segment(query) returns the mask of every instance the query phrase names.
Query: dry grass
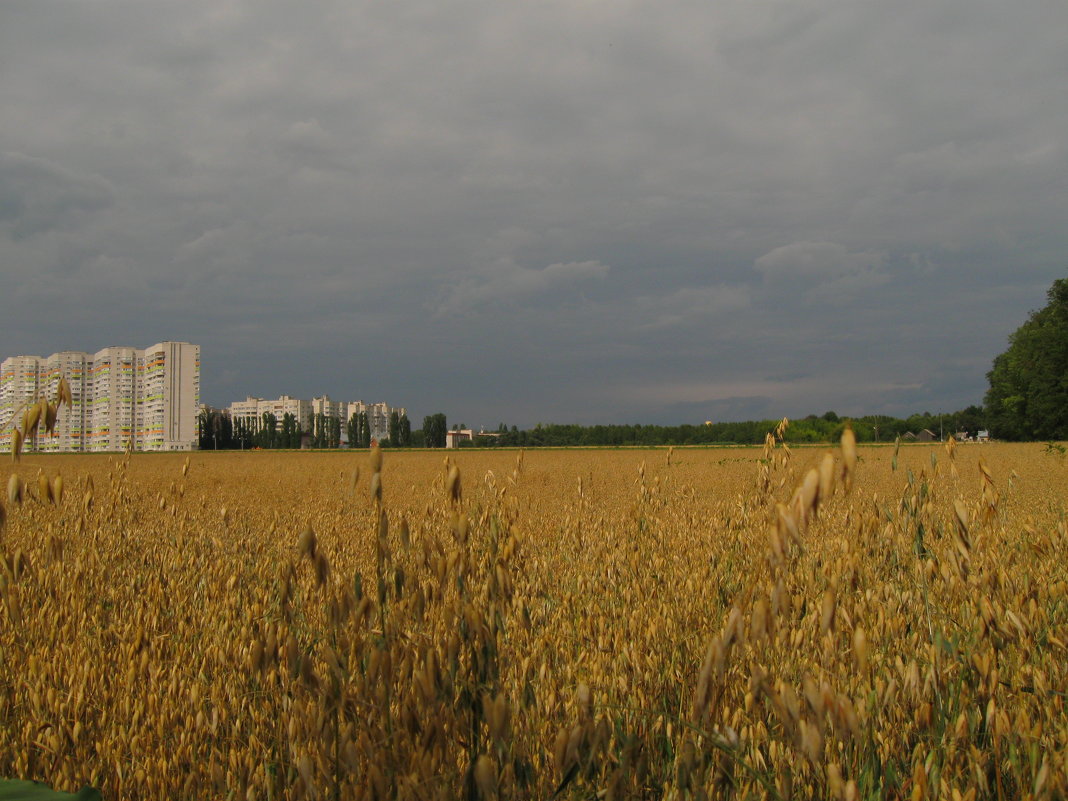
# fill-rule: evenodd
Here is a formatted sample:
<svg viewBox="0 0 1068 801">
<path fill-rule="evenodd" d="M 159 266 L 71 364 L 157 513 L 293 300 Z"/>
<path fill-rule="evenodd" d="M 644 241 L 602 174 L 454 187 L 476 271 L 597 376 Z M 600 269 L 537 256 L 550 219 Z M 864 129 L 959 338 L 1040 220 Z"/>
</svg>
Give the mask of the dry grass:
<svg viewBox="0 0 1068 801">
<path fill-rule="evenodd" d="M 1068 540 L 1064 524 L 1068 463 L 1035 444 L 845 450 L 787 449 L 773 436 L 763 454 L 757 449 L 644 451 L 504 452 L 347 454 L 227 454 L 25 457 L 0 475 L 8 488 L 0 574 L 0 775 L 40 779 L 70 791 L 91 782 L 109 798 L 549 798 L 834 798 L 1058 798 L 1067 794 Z"/>
</svg>

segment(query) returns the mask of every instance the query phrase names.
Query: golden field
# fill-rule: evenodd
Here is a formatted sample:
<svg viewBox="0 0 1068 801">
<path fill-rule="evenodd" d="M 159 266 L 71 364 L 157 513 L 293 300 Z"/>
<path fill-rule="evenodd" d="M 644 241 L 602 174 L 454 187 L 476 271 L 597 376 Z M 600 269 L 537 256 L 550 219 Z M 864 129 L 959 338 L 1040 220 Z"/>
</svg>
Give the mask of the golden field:
<svg viewBox="0 0 1068 801">
<path fill-rule="evenodd" d="M 1068 534 L 1066 528 L 1068 458 L 1042 444 L 882 447 L 844 448 L 788 448 L 774 441 L 760 448 L 539 451 L 404 452 L 360 453 L 194 453 L 190 455 L 24 456 L 0 467 L 6 523 L 0 539 L 0 776 L 38 779 L 68 792 L 91 783 L 108 799 L 165 799 L 748 798 L 1060 798 L 1068 795 Z"/>
</svg>

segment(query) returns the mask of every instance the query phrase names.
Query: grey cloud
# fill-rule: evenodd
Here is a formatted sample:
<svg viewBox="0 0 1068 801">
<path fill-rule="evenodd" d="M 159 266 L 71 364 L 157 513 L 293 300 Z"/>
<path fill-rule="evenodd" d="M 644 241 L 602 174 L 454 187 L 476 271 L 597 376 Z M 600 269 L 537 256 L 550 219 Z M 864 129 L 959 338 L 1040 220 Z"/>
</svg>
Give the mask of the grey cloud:
<svg viewBox="0 0 1068 801">
<path fill-rule="evenodd" d="M 330 151 L 337 147 L 331 135 L 327 132 L 316 118 L 294 122 L 288 129 L 282 138 L 283 142 L 297 150 L 315 153 Z"/>
<path fill-rule="evenodd" d="M 714 317 L 734 314 L 751 306 L 751 293 L 748 286 L 721 284 L 709 286 L 688 286 L 660 295 L 647 295 L 636 298 L 633 310 L 629 318 L 638 329 L 645 331 L 668 329 L 697 324 Z"/>
<path fill-rule="evenodd" d="M 82 222 L 89 213 L 105 208 L 113 202 L 114 193 L 110 185 L 100 176 L 82 173 L 45 159 L 14 152 L 0 152 L 0 225 L 7 226 L 14 238 L 23 238 L 51 230 L 68 228 Z"/>
<path fill-rule="evenodd" d="M 596 260 L 553 264 L 540 269 L 524 268 L 509 258 L 502 258 L 491 265 L 476 278 L 467 279 L 450 292 L 444 303 L 438 308 L 438 314 L 445 315 L 469 310 L 493 303 L 513 303 L 548 293 L 560 295 L 572 292 L 577 287 L 595 280 L 603 280 L 609 273 L 610 267 Z"/>
<path fill-rule="evenodd" d="M 885 253 L 863 252 L 851 252 L 843 245 L 830 242 L 799 242 L 774 249 L 755 260 L 754 267 L 763 277 L 765 284 L 775 286 L 783 285 L 791 290 L 798 285 L 803 286 L 804 297 L 810 301 L 839 302 L 888 282 L 891 277 L 883 270 L 887 258 Z"/>
<path fill-rule="evenodd" d="M 798 278 L 822 280 L 840 278 L 878 270 L 885 261 L 885 255 L 876 253 L 851 253 L 842 245 L 829 242 L 800 242 L 778 248 L 758 258 L 754 267 L 769 280 Z"/>
</svg>

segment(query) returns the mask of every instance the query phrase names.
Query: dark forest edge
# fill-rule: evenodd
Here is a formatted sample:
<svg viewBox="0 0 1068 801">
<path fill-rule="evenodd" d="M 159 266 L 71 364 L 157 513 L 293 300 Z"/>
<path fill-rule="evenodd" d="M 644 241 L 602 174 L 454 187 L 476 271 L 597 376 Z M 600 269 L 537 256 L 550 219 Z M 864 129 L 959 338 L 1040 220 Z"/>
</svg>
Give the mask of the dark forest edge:
<svg viewBox="0 0 1068 801">
<path fill-rule="evenodd" d="M 464 442 L 460 446 L 491 447 L 565 447 L 759 445 L 764 443 L 766 435 L 774 431 L 781 421 L 769 419 L 696 425 L 682 424 L 673 426 L 612 424 L 586 426 L 562 424 L 540 424 L 531 429 L 521 430 L 501 426 L 489 436 L 475 434 L 470 443 Z M 908 434 L 926 436 L 922 433 L 927 429 L 938 440 L 940 429 L 947 436 L 968 430 L 973 438 L 982 427 L 983 413 L 977 406 L 962 411 L 943 415 L 921 414 L 902 419 L 885 416 L 873 416 L 851 419 L 841 418 L 832 411 L 818 417 L 814 415 L 790 421 L 784 438 L 791 444 L 838 442 L 846 425 L 852 427 L 859 442 L 893 442 L 899 436 L 909 439 Z"/>
<path fill-rule="evenodd" d="M 585 426 L 574 424 L 539 424 L 529 429 L 500 425 L 492 432 L 473 432 L 472 439 L 458 442 L 460 448 L 603 447 L 701 446 L 728 445 L 761 445 L 767 434 L 774 431 L 781 421 L 777 419 L 698 424 L 673 425 L 609 424 Z M 791 444 L 819 444 L 839 441 L 846 424 L 854 430 L 858 443 L 892 443 L 900 437 L 904 441 L 944 440 L 949 437 L 974 439 L 986 426 L 987 413 L 981 407 L 971 406 L 958 412 L 941 414 L 921 413 L 905 418 L 877 415 L 854 418 L 839 417 L 834 411 L 790 420 L 785 439 Z M 444 444 L 427 445 L 424 430 L 411 431 L 409 440 L 404 444 L 383 440 L 381 447 L 444 447 Z M 254 436 L 243 445 L 246 450 L 255 447 L 270 448 L 270 440 Z M 331 449 L 348 447 L 347 442 L 318 444 L 313 441 L 305 447 Z M 275 448 L 294 449 L 301 446 L 279 435 Z M 221 438 L 217 449 L 241 449 L 241 443 L 226 446 L 226 440 Z M 210 436 L 201 446 L 206 450 L 214 449 Z M 368 445 L 356 439 L 352 447 L 361 448 Z"/>
</svg>

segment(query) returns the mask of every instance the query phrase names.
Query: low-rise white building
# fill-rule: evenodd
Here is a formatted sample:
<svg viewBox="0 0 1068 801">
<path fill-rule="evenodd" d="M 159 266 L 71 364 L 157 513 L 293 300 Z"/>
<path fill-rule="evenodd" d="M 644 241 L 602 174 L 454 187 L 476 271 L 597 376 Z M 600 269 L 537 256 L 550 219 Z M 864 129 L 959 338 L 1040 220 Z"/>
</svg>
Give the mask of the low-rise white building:
<svg viewBox="0 0 1068 801">
<path fill-rule="evenodd" d="M 474 433 L 472 429 L 454 429 L 446 432 L 446 443 L 445 448 L 450 449 L 459 447 L 462 442 L 472 442 L 474 437 Z"/>
<path fill-rule="evenodd" d="M 399 416 L 406 414 L 406 409 L 402 407 L 392 408 L 383 402 L 367 404 L 360 400 L 345 403 L 345 421 L 351 419 L 353 415 L 362 413 L 367 415 L 368 423 L 372 439 L 379 442 L 389 438 L 389 424 L 391 413 L 395 410 Z"/>
<path fill-rule="evenodd" d="M 292 414 L 304 432 L 310 431 L 314 412 L 312 402 L 282 394 L 278 399 L 268 400 L 248 396 L 246 400 L 233 403 L 228 407 L 228 413 L 235 424 L 240 421 L 253 430 L 257 430 L 262 424 L 264 414 L 272 414 L 280 426 L 285 414 Z"/>
<path fill-rule="evenodd" d="M 234 422 L 241 420 L 254 429 L 262 424 L 263 413 L 273 413 L 280 424 L 285 413 L 291 413 L 296 417 L 304 434 L 313 431 L 313 422 L 316 415 L 321 414 L 328 418 L 340 420 L 344 438 L 346 425 L 355 414 L 366 414 L 372 439 L 382 441 L 389 437 L 389 423 L 391 415 L 394 411 L 400 416 L 406 416 L 406 409 L 402 407 L 391 407 L 384 402 L 368 404 L 360 400 L 352 401 L 332 401 L 328 395 L 316 397 L 311 400 L 303 400 L 284 395 L 276 400 L 267 400 L 249 396 L 246 400 L 233 403 L 228 407 L 228 413 Z"/>
</svg>

